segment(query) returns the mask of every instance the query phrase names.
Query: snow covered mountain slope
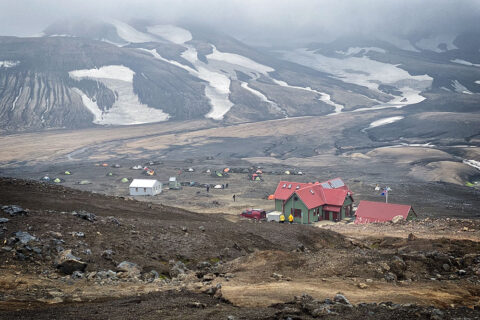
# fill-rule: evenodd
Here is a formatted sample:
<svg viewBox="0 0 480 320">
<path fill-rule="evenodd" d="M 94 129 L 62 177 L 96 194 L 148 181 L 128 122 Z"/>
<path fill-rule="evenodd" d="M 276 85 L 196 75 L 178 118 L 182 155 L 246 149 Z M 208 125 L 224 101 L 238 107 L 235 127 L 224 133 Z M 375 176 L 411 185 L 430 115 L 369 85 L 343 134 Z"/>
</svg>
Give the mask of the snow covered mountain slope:
<svg viewBox="0 0 480 320">
<path fill-rule="evenodd" d="M 476 35 L 444 36 L 434 35 L 413 40 L 387 36 L 368 39 L 360 37 L 339 39 L 330 43 L 317 43 L 301 48 L 276 49 L 254 48 L 226 35 L 210 30 L 143 21 L 128 22 L 108 19 L 98 21 L 82 20 L 57 23 L 46 29 L 42 38 L 0 38 L 0 109 L 2 129 L 9 131 L 26 130 L 56 127 L 82 127 L 96 125 L 127 125 L 151 122 L 205 118 L 231 123 L 313 115 L 322 116 L 351 112 L 366 112 L 376 110 L 411 112 L 419 105 L 430 110 L 450 110 L 454 107 L 446 103 L 456 99 L 461 109 L 470 111 L 478 109 L 480 70 L 479 44 L 473 40 Z M 31 92 L 36 92 L 35 98 L 31 98 Z M 391 125 L 388 121 L 382 127 Z M 25 117 L 27 110 L 31 116 Z"/>
</svg>

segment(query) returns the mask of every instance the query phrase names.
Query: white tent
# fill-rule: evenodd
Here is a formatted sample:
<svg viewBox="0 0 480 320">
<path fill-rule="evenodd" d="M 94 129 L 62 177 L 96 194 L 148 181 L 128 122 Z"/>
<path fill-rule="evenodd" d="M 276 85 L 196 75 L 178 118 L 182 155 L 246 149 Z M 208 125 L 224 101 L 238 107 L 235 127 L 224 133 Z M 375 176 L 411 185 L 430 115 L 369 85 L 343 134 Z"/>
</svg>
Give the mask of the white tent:
<svg viewBox="0 0 480 320">
<path fill-rule="evenodd" d="M 162 192 L 162 185 L 158 180 L 152 179 L 134 179 L 130 185 L 129 187 L 130 193 L 130 195 L 136 196 L 137 195 L 153 195 L 151 196 L 158 194 Z"/>
</svg>

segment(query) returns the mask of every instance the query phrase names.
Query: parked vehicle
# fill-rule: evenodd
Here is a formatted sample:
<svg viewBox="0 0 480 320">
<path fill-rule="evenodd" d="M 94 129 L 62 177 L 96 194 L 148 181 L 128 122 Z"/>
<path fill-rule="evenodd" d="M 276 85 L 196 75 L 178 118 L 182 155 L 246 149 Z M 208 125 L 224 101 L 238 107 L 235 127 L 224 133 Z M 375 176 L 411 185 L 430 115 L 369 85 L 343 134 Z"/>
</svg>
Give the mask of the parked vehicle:
<svg viewBox="0 0 480 320">
<path fill-rule="evenodd" d="M 240 215 L 243 217 L 252 219 L 256 219 L 257 221 L 266 219 L 266 211 L 262 209 L 246 209 L 248 210 L 244 210 Z"/>
</svg>

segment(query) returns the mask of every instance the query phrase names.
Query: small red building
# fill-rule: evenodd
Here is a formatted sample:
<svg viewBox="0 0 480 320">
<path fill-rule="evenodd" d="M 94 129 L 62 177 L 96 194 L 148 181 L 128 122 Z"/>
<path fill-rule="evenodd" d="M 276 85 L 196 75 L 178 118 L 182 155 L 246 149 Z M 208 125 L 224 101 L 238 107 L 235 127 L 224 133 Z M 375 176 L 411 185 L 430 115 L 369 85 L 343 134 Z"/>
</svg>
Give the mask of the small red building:
<svg viewBox="0 0 480 320">
<path fill-rule="evenodd" d="M 376 202 L 361 200 L 355 213 L 356 217 L 355 224 L 359 224 L 379 222 L 387 222 L 392 220 L 396 216 L 402 216 L 406 220 L 411 220 L 417 217 L 416 213 L 410 205 L 392 204 L 390 203 Z"/>
</svg>

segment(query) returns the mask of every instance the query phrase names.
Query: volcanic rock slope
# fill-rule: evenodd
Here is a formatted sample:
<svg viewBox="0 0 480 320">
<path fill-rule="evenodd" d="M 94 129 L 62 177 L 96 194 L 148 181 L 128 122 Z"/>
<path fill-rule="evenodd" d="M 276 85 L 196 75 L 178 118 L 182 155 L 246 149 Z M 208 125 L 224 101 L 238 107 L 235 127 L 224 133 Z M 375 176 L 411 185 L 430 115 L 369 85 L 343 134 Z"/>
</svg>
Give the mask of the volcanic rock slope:
<svg viewBox="0 0 480 320">
<path fill-rule="evenodd" d="M 43 37 L 31 38 L 0 37 L 0 128 L 4 131 L 32 130 L 63 127 L 74 128 L 102 125 L 126 125 L 173 120 L 186 120 L 204 117 L 229 123 L 356 111 L 401 108 L 421 103 L 432 111 L 446 111 L 477 112 L 480 75 L 477 44 L 467 39 L 475 39 L 473 35 L 464 35 L 451 39 L 420 39 L 416 41 L 393 43 L 383 39 L 341 39 L 328 44 L 313 44 L 306 48 L 271 50 L 253 48 L 226 35 L 196 27 L 183 27 L 135 21 L 129 24 L 116 20 L 78 21 L 57 23 L 46 29 Z"/>
</svg>

